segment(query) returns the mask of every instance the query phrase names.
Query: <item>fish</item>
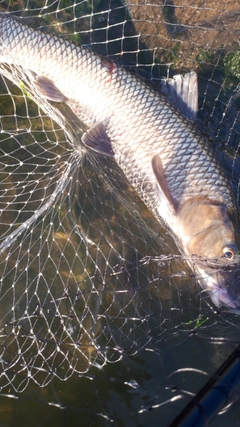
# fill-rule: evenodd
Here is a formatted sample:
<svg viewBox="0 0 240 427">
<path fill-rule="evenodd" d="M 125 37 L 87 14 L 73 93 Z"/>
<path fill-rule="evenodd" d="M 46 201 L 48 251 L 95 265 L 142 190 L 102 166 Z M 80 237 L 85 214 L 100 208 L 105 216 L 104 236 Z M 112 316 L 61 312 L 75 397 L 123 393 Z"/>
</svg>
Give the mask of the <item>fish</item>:
<svg viewBox="0 0 240 427">
<path fill-rule="evenodd" d="M 202 288 L 209 296 L 216 307 L 223 306 L 233 310 L 237 309 L 240 305 L 239 281 L 234 268 L 238 262 L 238 217 L 236 201 L 232 187 L 209 144 L 194 121 L 185 117 L 181 111 L 162 94 L 154 89 L 140 78 L 111 60 L 100 56 L 93 52 L 87 47 L 77 45 L 68 40 L 56 35 L 46 33 L 28 26 L 20 20 L 7 13 L 0 13 L 0 62 L 15 66 L 19 66 L 31 76 L 31 82 L 43 96 L 52 101 L 67 103 L 75 114 L 87 128 L 82 137 L 82 142 L 86 148 L 100 155 L 109 156 L 115 159 L 130 183 L 157 219 L 168 231 L 176 242 L 180 252 L 186 257 Z M 203 262 L 203 259 L 216 260 L 216 265 L 212 262 Z"/>
</svg>

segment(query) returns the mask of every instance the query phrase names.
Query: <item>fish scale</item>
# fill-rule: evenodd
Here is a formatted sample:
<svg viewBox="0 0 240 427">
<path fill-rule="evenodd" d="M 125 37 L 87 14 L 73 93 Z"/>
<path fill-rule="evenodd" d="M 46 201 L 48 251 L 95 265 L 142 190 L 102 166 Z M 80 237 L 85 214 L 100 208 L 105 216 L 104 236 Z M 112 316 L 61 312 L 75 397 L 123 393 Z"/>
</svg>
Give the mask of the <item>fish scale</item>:
<svg viewBox="0 0 240 427">
<path fill-rule="evenodd" d="M 36 76 L 31 80 L 48 99 L 66 102 L 82 122 L 90 129 L 83 136 L 83 142 L 89 147 L 103 154 L 112 155 L 128 179 L 142 199 L 158 219 L 162 219 L 178 238 L 180 250 L 189 255 L 208 252 L 211 256 L 220 257 L 224 254 L 235 256 L 237 252 L 234 235 L 234 227 L 228 214 L 236 213 L 236 205 L 231 186 L 213 154 L 209 144 L 194 124 L 186 119 L 165 97 L 148 86 L 138 77 L 107 59 L 102 58 L 89 50 L 56 36 L 32 29 L 6 13 L 0 13 L 0 61 L 17 66 L 20 65 L 26 73 L 30 70 Z M 206 287 L 214 303 L 218 306 L 223 304 L 232 308 L 240 305 L 240 298 L 233 296 L 236 290 L 229 290 L 233 282 L 227 285 L 219 272 L 215 277 L 212 271 L 208 274 L 195 263 L 195 268 L 205 281 L 201 286 Z M 212 232 L 208 237 L 203 227 L 205 211 L 209 215 L 207 229 L 211 228 Z M 202 218 L 198 216 L 198 211 L 202 212 Z M 216 235 L 215 231 L 219 228 L 220 232 Z"/>
<path fill-rule="evenodd" d="M 43 75 L 53 80 L 56 86 L 64 95 L 70 104 L 75 102 L 86 108 L 82 118 L 83 107 L 81 108 L 80 119 L 87 125 L 93 125 L 94 123 L 108 121 L 107 130 L 111 140 L 116 159 L 121 167 L 126 163 L 131 164 L 131 159 L 135 158 L 130 171 L 124 166 L 124 170 L 130 182 L 136 186 L 132 170 L 138 170 L 143 172 L 143 180 L 147 179 L 155 189 L 156 181 L 149 164 L 154 153 L 158 153 L 162 159 L 167 181 L 175 199 L 181 203 L 191 196 L 204 195 L 219 201 L 223 201 L 228 205 L 233 205 L 232 191 L 221 169 L 215 160 L 212 152 L 208 147 L 204 138 L 196 129 L 194 125 L 189 122 L 171 105 L 162 96 L 145 85 L 141 80 L 114 64 L 113 69 L 109 70 L 102 59 L 88 50 L 66 41 L 30 28 L 6 14 L 0 14 L 1 57 L 3 61 L 19 64 L 24 68 L 29 69 L 39 75 Z M 186 176 L 199 175 L 199 186 L 191 185 L 190 179 L 185 186 Z M 147 195 L 141 194 L 141 183 L 138 183 L 137 190 L 148 205 Z M 177 180 L 182 182 L 182 189 L 175 189 L 173 183 Z M 141 153 L 141 163 L 138 156 L 132 156 L 137 152 Z M 84 88 L 83 93 L 77 87 Z M 103 103 L 98 105 L 97 100 Z"/>
</svg>

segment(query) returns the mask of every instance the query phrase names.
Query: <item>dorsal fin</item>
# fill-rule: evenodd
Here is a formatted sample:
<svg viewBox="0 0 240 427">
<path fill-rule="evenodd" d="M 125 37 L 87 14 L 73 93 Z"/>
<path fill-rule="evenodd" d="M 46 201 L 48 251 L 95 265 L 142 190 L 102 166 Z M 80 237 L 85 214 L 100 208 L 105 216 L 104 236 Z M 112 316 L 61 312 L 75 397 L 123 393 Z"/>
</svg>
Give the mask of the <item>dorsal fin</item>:
<svg viewBox="0 0 240 427">
<path fill-rule="evenodd" d="M 195 121 L 197 116 L 198 108 L 198 89 L 197 74 L 192 71 L 183 75 L 180 74 L 176 75 L 172 78 L 161 80 L 161 92 L 168 97 L 167 98 L 184 116 L 190 120 Z"/>
</svg>

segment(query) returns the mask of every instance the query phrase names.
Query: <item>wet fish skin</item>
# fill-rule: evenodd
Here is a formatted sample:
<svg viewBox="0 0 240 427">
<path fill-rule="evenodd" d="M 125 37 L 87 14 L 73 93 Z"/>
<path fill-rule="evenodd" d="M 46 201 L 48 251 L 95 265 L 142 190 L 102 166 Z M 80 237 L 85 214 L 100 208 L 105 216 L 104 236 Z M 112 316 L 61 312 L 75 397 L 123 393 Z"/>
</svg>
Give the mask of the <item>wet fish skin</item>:
<svg viewBox="0 0 240 427">
<path fill-rule="evenodd" d="M 163 222 L 173 235 L 181 251 L 188 256 L 194 254 L 220 259 L 226 253 L 234 258 L 237 251 L 236 237 L 237 225 L 233 218 L 236 214 L 236 205 L 231 187 L 209 146 L 194 124 L 184 118 L 182 114 L 161 95 L 153 90 L 138 78 L 109 60 L 103 59 L 89 50 L 53 35 L 46 34 L 28 27 L 7 14 L 0 14 L 0 61 L 15 65 L 19 65 L 25 70 L 31 70 L 35 76 L 33 82 L 48 99 L 67 102 L 80 119 L 90 130 L 83 137 L 84 143 L 97 151 L 114 157 L 128 179 L 145 203 L 159 220 Z M 215 305 L 236 308 L 239 304 L 239 286 L 237 282 L 226 281 L 224 274 L 195 263 L 196 272 L 203 277 L 200 281 L 202 287 L 208 291 Z M 199 207 L 202 213 L 199 217 Z"/>
</svg>

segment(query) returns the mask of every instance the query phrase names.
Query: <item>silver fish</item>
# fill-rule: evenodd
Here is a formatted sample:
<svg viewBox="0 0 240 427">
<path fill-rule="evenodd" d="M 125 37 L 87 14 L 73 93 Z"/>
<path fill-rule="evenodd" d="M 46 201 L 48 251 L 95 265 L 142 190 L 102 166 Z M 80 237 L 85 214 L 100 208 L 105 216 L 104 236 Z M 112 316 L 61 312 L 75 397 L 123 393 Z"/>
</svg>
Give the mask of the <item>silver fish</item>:
<svg viewBox="0 0 240 427">
<path fill-rule="evenodd" d="M 89 129 L 83 136 L 82 140 L 86 146 L 102 154 L 113 156 L 129 181 L 155 216 L 169 229 L 183 254 L 190 258 L 194 255 L 199 255 L 199 260 L 194 258 L 194 268 L 199 277 L 200 284 L 209 294 L 214 304 L 219 307 L 223 305 L 235 310 L 240 304 L 239 285 L 233 274 L 200 261 L 201 257 L 213 259 L 218 259 L 218 265 L 235 263 L 237 251 L 236 234 L 237 227 L 236 222 L 237 212 L 236 205 L 231 187 L 205 139 L 194 124 L 188 120 L 160 94 L 149 87 L 140 79 L 108 59 L 104 59 L 85 48 L 58 37 L 32 29 L 4 12 L 0 17 L 0 61 L 15 65 L 19 65 L 25 70 L 30 70 L 34 78 L 33 82 L 43 95 L 51 100 L 68 103 L 79 118 Z"/>
</svg>

